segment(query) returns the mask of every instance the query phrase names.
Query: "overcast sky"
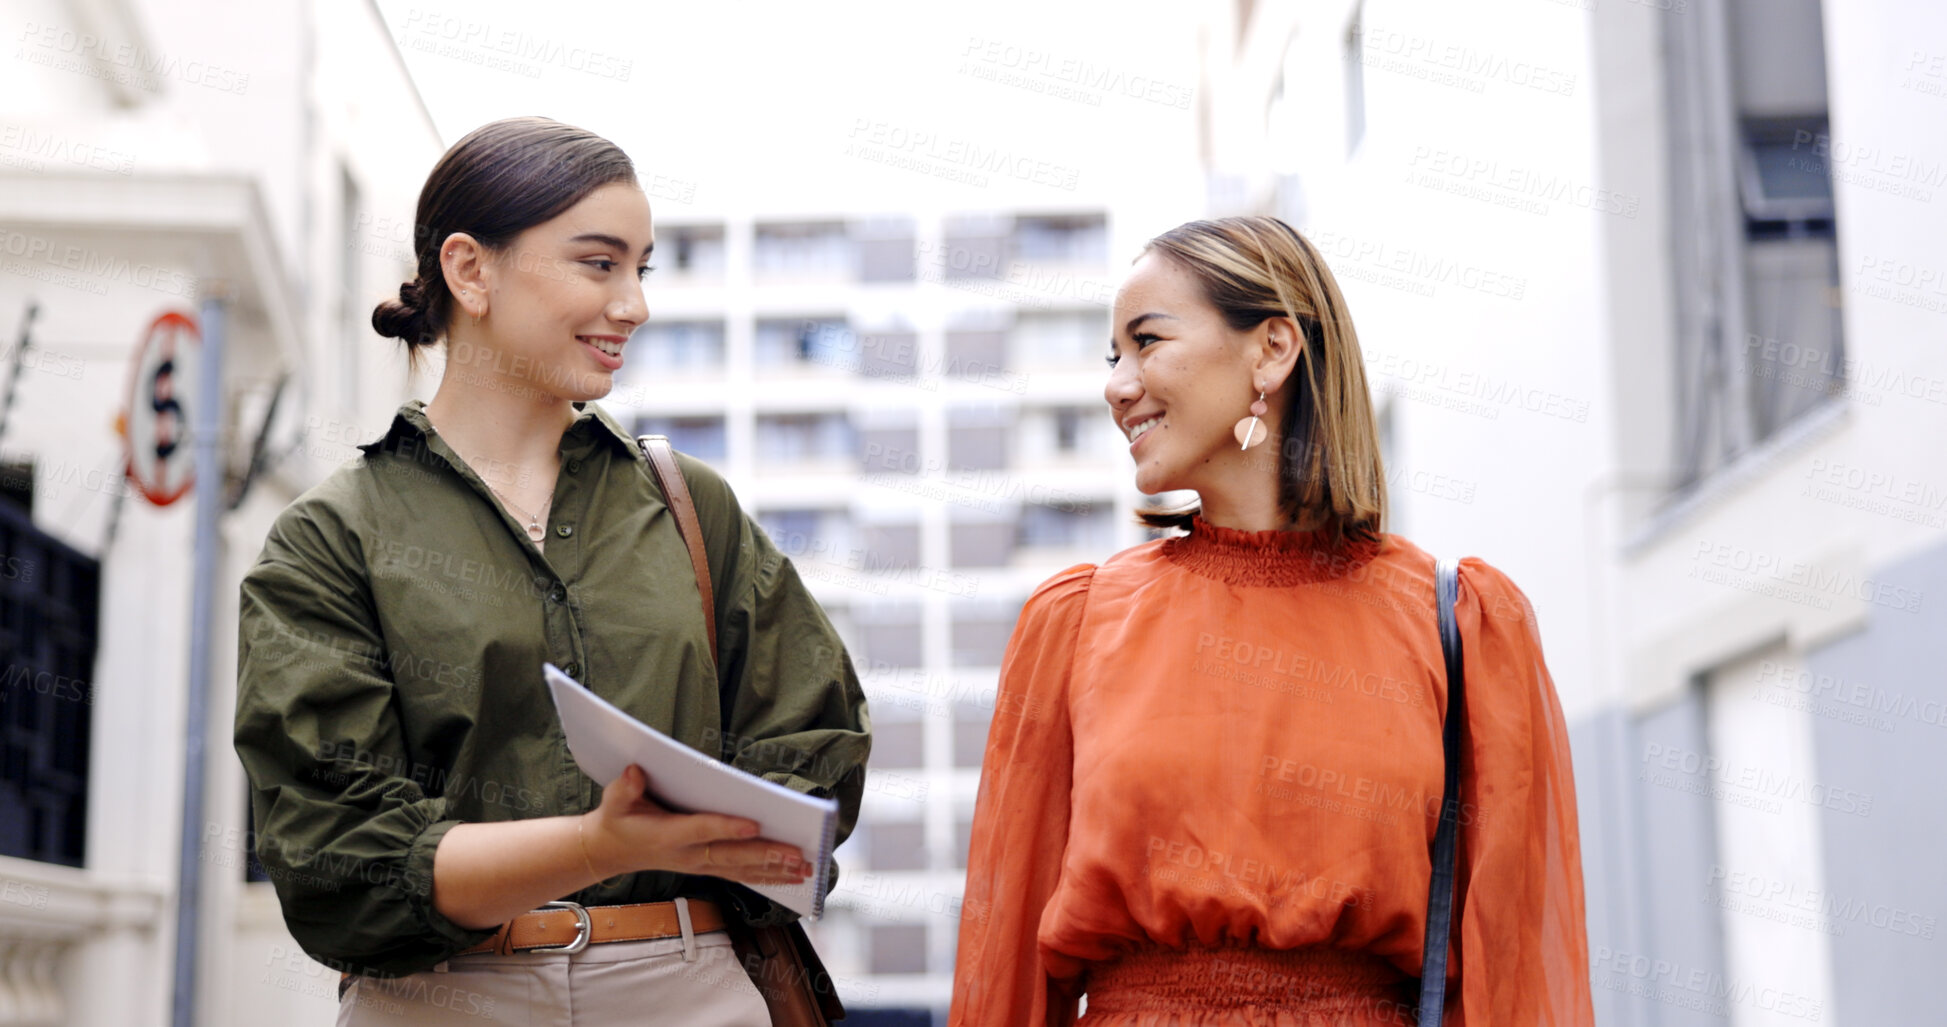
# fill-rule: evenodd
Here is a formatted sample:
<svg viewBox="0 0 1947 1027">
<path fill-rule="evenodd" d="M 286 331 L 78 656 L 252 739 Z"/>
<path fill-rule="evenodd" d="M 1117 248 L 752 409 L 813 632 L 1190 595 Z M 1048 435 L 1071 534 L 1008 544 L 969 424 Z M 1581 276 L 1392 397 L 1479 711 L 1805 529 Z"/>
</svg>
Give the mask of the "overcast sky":
<svg viewBox="0 0 1947 1027">
<path fill-rule="evenodd" d="M 378 0 L 446 143 L 497 117 L 536 113 L 579 124 L 615 139 L 636 160 L 660 214 L 747 210 L 888 211 L 1102 204 L 1139 196 L 1174 212 L 1170 224 L 1201 214 L 1193 129 L 1198 70 L 1194 3 L 1027 2 L 999 0 L 974 4 L 757 2 L 589 4 L 524 0 Z"/>
</svg>

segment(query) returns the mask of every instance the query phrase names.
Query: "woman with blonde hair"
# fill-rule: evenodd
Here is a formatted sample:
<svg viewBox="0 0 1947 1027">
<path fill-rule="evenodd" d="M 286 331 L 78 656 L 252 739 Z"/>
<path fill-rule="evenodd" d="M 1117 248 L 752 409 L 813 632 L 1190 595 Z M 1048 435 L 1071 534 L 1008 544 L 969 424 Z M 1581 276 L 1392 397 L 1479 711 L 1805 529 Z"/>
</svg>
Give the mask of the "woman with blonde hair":
<svg viewBox="0 0 1947 1027">
<path fill-rule="evenodd" d="M 1436 608 L 1436 558 L 1386 528 L 1385 482 L 1360 350 L 1344 300 L 1316 248 L 1281 220 L 1255 216 L 1183 224 L 1148 243 L 1115 299 L 1106 401 L 1129 443 L 1142 493 L 1194 490 L 1196 504 L 1142 515 L 1148 525 L 1186 531 L 1053 576 L 1026 602 L 1007 651 L 976 807 L 950 1023 L 958 1027 L 1070 1025 L 1085 993 L 1084 1024 L 1106 1027 L 1309 1027 L 1415 1023 L 1441 810 L 1449 806 L 1458 840 L 1444 1022 L 1486 1027 L 1592 1022 L 1573 782 L 1564 724 L 1528 600 L 1504 574 L 1473 556 L 1459 561 L 1456 618 L 1466 687 L 1458 727 L 1458 797 L 1443 804 L 1448 679 Z"/>
<path fill-rule="evenodd" d="M 648 202 L 629 157 L 604 137 L 543 118 L 511 118 L 481 127 L 457 142 L 434 167 L 419 198 L 415 235 L 418 275 L 372 315 L 378 333 L 403 340 L 411 357 L 444 343 L 443 373 L 431 402 L 408 401 L 360 454 L 283 510 L 243 583 L 235 744 L 251 783 L 256 846 L 293 936 L 308 955 L 341 972 L 340 1027 L 477 1023 L 767 1025 L 767 1004 L 733 950 L 732 933 L 796 918 L 745 886 L 802 884 L 808 872 L 799 849 L 760 838 L 752 820 L 659 807 L 638 766 L 607 782 L 588 779 L 570 754 L 541 669 L 551 661 L 605 700 L 702 753 L 797 791 L 837 799 L 841 839 L 857 817 L 869 740 L 864 694 L 836 633 L 793 569 L 716 472 L 694 458 L 645 449 L 595 400 L 609 393 L 630 335 L 648 316 L 641 283 L 655 242 Z"/>
</svg>

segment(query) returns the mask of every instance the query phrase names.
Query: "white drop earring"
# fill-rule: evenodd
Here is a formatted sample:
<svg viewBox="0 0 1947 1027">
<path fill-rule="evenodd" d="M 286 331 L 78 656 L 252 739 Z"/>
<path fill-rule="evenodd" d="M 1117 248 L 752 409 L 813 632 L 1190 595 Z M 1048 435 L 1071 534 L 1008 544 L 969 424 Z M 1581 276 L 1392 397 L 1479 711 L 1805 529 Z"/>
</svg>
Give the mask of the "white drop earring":
<svg viewBox="0 0 1947 1027">
<path fill-rule="evenodd" d="M 1258 398 L 1249 407 L 1250 417 L 1239 420 L 1234 428 L 1234 435 L 1240 443 L 1240 451 L 1248 449 L 1265 441 L 1268 436 L 1268 431 L 1262 423 L 1262 418 L 1268 413 L 1263 386 L 1258 385 Z"/>
</svg>

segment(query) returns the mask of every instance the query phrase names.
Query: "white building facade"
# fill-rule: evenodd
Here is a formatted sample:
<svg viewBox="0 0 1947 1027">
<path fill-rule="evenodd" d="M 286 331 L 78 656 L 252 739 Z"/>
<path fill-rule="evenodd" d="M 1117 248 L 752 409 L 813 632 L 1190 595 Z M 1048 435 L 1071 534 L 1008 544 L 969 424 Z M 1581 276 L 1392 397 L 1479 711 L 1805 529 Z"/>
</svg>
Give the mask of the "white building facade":
<svg viewBox="0 0 1947 1027">
<path fill-rule="evenodd" d="M 1926 1017 L 1927 983 L 1941 964 L 1947 887 L 1934 870 L 1947 819 L 1929 783 L 1947 768 L 1940 604 L 1947 593 L 1947 458 L 1931 443 L 1947 430 L 1947 131 L 1947 17 L 1936 5 L 1670 0 L 1503 5 L 1287 0 L 1206 5 L 1204 137 L 1213 213 L 1279 212 L 1319 244 L 1352 305 L 1386 432 L 1397 529 L 1442 555 L 1478 555 L 1505 569 L 1533 600 L 1575 747 L 1595 1010 L 1604 1025 L 1867 1023 Z"/>
<path fill-rule="evenodd" d="M 231 748 L 237 586 L 278 510 L 342 461 L 406 394 L 404 362 L 370 333 L 371 303 L 409 273 L 412 202 L 442 145 L 377 12 L 370 4 L 16 0 L 3 5 L 11 60 L 0 62 L 0 305 L 12 399 L 4 427 L 7 567 L 0 835 L 0 1024 L 122 1027 L 170 1022 L 185 768 L 194 498 L 156 508 L 124 484 L 118 420 L 131 392 L 131 359 L 148 324 L 168 310 L 198 318 L 209 295 L 228 296 L 222 451 L 230 470 L 219 533 L 209 645 L 205 818 L 195 829 L 202 876 L 195 1024 L 329 1023 L 336 1012 L 335 975 L 303 958 L 289 938 L 269 883 L 246 881 L 247 812 L 242 771 Z"/>
</svg>

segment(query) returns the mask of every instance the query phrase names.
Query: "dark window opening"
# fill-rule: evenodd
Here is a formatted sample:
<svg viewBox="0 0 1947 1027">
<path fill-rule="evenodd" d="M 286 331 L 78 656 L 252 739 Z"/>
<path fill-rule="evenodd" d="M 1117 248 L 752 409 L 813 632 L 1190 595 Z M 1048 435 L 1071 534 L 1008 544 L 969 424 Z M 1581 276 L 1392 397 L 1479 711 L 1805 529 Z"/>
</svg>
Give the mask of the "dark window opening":
<svg viewBox="0 0 1947 1027">
<path fill-rule="evenodd" d="M 93 681 L 100 613 L 100 563 L 36 528 L 29 516 L 11 504 L 0 504 L 0 854 L 77 867 L 84 865 L 92 710 L 96 692 Z"/>
</svg>

